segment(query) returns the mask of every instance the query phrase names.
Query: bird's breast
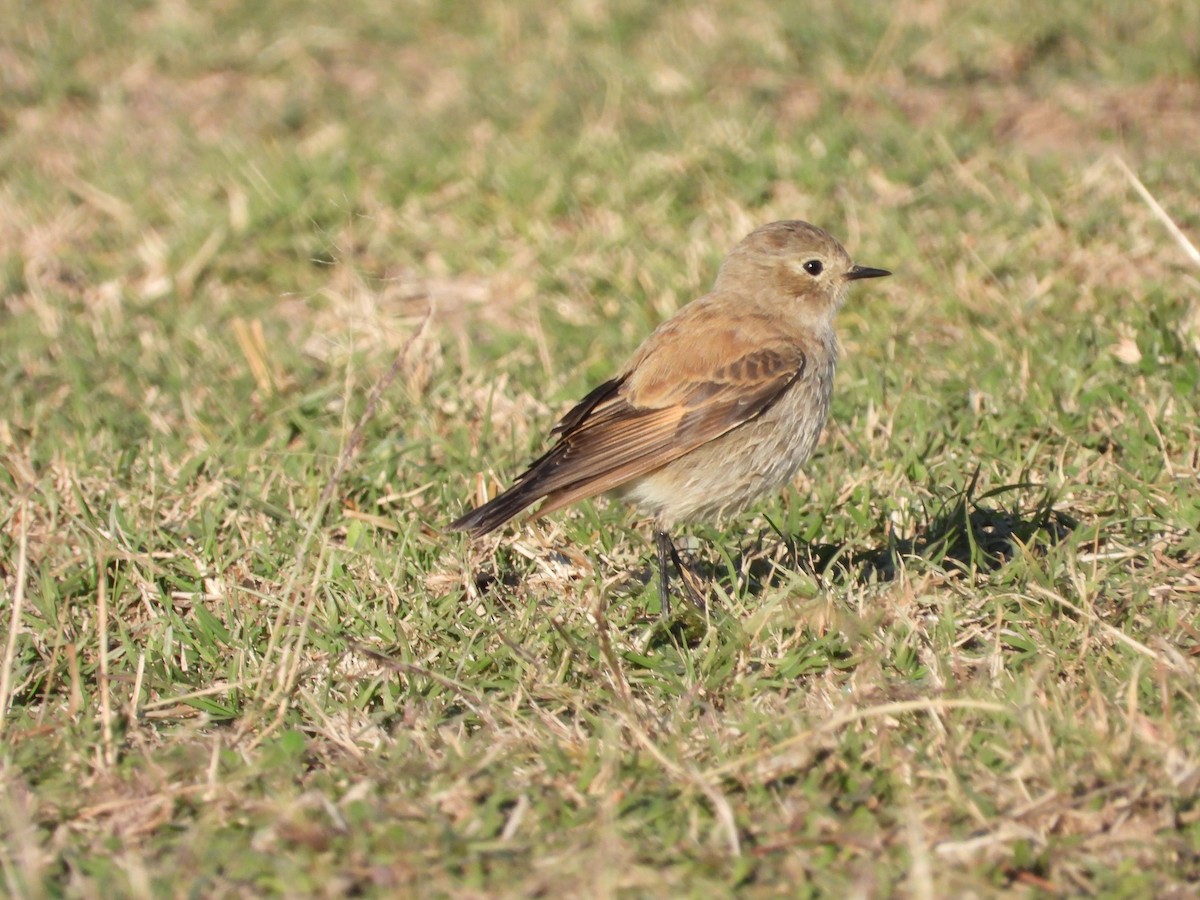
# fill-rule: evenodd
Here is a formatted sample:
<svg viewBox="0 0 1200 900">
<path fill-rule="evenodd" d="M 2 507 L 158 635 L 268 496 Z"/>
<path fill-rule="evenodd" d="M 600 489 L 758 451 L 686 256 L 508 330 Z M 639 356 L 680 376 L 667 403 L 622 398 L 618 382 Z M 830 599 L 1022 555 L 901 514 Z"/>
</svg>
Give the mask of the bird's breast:
<svg viewBox="0 0 1200 900">
<path fill-rule="evenodd" d="M 762 413 L 650 474 L 626 485 L 620 492 L 623 497 L 665 525 L 690 521 L 710 521 L 741 511 L 761 497 L 778 490 L 790 482 L 815 449 L 830 407 L 835 359 L 829 352 L 822 363 L 806 366 L 794 382 Z"/>
</svg>

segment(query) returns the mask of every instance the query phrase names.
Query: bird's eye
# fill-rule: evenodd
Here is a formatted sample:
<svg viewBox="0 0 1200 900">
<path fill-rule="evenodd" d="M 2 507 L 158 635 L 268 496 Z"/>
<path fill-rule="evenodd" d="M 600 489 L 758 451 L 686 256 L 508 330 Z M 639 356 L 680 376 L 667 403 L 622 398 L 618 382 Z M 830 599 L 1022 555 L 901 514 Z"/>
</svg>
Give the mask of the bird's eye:
<svg viewBox="0 0 1200 900">
<path fill-rule="evenodd" d="M 806 272 L 814 277 L 820 275 L 823 270 L 823 265 L 821 261 L 813 259 L 808 261 L 803 264 L 803 268 Z"/>
</svg>

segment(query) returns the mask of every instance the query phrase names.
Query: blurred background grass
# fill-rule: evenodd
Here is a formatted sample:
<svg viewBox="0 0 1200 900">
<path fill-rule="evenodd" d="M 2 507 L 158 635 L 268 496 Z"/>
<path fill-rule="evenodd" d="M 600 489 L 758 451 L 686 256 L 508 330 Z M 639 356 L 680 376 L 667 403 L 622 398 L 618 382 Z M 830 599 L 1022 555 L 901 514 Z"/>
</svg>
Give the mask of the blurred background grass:
<svg viewBox="0 0 1200 900">
<path fill-rule="evenodd" d="M 0 378 L 3 770 L 0 862 L 11 894 L 505 893 L 1074 894 L 1185 896 L 1200 873 L 1200 727 L 1196 713 L 1200 268 L 1133 188 L 1122 159 L 1193 242 L 1200 228 L 1200 9 L 1193 2 L 1022 4 L 767 2 L 328 5 L 281 3 L 14 3 L 0 42 Z M 490 492 L 532 457 L 556 413 L 617 366 L 655 324 L 708 286 L 725 251 L 758 223 L 798 216 L 833 231 L 859 261 L 897 273 L 845 307 L 834 422 L 798 490 L 723 529 L 699 529 L 695 557 L 721 615 L 654 632 L 644 528 L 616 506 L 586 506 L 473 548 L 438 532 L 485 484 Z M 399 355 L 402 373 L 369 411 L 368 396 Z"/>
</svg>

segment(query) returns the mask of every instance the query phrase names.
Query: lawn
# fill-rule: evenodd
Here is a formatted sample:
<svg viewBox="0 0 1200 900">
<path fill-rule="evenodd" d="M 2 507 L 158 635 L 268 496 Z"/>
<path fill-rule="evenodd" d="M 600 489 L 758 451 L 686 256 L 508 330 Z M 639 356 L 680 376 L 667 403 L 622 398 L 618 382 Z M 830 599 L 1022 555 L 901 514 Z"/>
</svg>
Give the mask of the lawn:
<svg viewBox="0 0 1200 900">
<path fill-rule="evenodd" d="M 743 0 L 526 3 L 88 2 L 16 2 L 0 38 L 0 541 L 0 890 L 16 896 L 475 896 L 1186 897 L 1200 877 L 1200 6 L 1192 0 L 1064 4 Z M 657 323 L 708 288 L 725 253 L 757 224 L 802 217 L 836 234 L 859 262 L 896 273 L 854 290 L 838 321 L 842 350 L 830 426 L 801 479 L 748 514 L 688 530 L 685 558 L 710 605 L 659 621 L 651 524 L 602 499 L 471 542 L 444 526 L 520 473 L 570 404 L 613 372 Z"/>
</svg>

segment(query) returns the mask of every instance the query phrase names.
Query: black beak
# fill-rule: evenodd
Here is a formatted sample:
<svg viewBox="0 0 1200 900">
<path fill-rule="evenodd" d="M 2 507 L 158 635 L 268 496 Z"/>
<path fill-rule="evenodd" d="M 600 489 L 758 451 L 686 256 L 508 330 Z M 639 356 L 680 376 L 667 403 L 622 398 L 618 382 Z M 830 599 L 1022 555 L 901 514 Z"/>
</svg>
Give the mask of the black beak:
<svg viewBox="0 0 1200 900">
<path fill-rule="evenodd" d="M 874 268 L 855 265 L 847 272 L 845 276 L 847 280 L 855 280 L 888 276 L 892 274 L 890 271 L 878 268 Z"/>
</svg>

